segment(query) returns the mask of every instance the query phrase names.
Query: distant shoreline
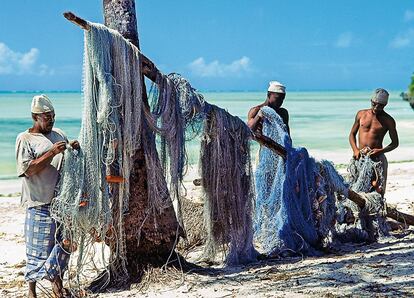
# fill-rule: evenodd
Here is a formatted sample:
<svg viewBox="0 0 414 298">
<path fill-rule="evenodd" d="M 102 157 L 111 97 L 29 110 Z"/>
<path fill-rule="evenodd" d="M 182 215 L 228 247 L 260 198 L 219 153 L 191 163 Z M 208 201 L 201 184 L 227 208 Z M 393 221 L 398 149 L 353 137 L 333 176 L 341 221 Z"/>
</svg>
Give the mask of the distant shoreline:
<svg viewBox="0 0 414 298">
<path fill-rule="evenodd" d="M 43 93 L 82 93 L 82 90 L 0 90 L 0 94 L 22 94 Z M 372 89 L 288 89 L 288 92 L 346 92 L 372 92 Z M 264 89 L 253 89 L 251 90 L 198 90 L 199 92 L 204 93 L 236 93 L 253 92 L 258 93 L 262 92 L 264 93 L 267 91 Z M 398 95 L 406 89 L 402 88 L 400 89 L 389 89 L 390 93 L 398 92 Z"/>
</svg>

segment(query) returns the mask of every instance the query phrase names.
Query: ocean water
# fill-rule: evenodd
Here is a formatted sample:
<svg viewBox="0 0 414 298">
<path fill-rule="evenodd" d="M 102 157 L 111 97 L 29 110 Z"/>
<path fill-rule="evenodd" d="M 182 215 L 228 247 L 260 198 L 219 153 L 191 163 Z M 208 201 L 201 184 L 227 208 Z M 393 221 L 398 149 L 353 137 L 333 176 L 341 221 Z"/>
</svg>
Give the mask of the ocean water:
<svg viewBox="0 0 414 298">
<path fill-rule="evenodd" d="M 351 155 L 348 136 L 357 111 L 370 107 L 370 91 L 322 91 L 320 92 L 288 92 L 283 106 L 289 110 L 291 134 L 295 146 L 306 147 L 312 155 L 318 158 L 324 158 L 340 163 L 346 162 Z M 30 102 L 35 93 L 18 92 L 14 93 L 0 93 L 0 179 L 9 179 L 16 178 L 14 148 L 17 134 L 31 127 Z M 392 160 L 414 160 L 414 112 L 407 103 L 399 97 L 400 91 L 392 91 L 386 111 L 396 119 L 400 142 L 400 147 L 386 155 Z M 80 92 L 46 92 L 53 101 L 56 112 L 56 119 L 55 126 L 61 128 L 71 140 L 77 138 L 80 129 L 82 110 L 82 98 Z M 264 101 L 266 92 L 205 92 L 204 95 L 207 101 L 227 109 L 230 113 L 239 117 L 245 121 L 250 108 Z M 197 163 L 199 156 L 199 140 L 193 140 L 187 147 L 190 163 Z M 389 138 L 384 139 L 384 145 L 388 144 Z M 254 151 L 258 146 L 253 143 L 252 150 Z"/>
</svg>

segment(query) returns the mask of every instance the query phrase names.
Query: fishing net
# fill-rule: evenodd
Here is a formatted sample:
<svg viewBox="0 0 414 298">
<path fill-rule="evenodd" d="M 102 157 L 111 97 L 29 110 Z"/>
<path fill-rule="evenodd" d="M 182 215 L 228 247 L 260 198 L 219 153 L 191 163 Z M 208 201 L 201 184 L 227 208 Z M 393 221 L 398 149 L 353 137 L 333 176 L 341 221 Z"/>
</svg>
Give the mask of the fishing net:
<svg viewBox="0 0 414 298">
<path fill-rule="evenodd" d="M 79 283 L 85 265 L 92 262 L 94 255 L 102 252 L 102 266 L 114 274 L 113 278 L 118 279 L 127 277 L 125 239 L 123 223 L 124 215 L 128 212 L 129 192 L 129 184 L 134 155 L 141 143 L 141 131 L 148 131 L 143 115 L 142 94 L 139 51 L 117 32 L 102 25 L 90 23 L 90 30 L 85 31 L 85 41 L 83 91 L 84 104 L 81 129 L 79 139 L 81 150 L 66 150 L 63 164 L 61 181 L 58 193 L 52 204 L 52 215 L 60 223 L 65 237 L 78 245 L 77 257 L 71 257 L 71 262 L 76 268 L 76 279 Z M 148 188 L 153 199 L 151 206 L 159 211 L 165 204 L 165 198 L 159 193 L 168 192 L 162 183 L 157 183 L 161 178 L 155 161 L 154 154 L 147 149 L 148 179 L 152 179 L 156 176 L 158 180 L 153 179 Z M 123 177 L 122 182 L 117 185 L 116 190 L 105 179 L 112 175 Z M 110 256 L 105 255 L 106 245 L 111 245 Z M 145 132 L 142 137 L 144 142 L 152 136 Z M 95 241 L 102 241 L 99 248 Z"/>
<path fill-rule="evenodd" d="M 201 168 L 202 184 L 206 195 L 204 209 L 204 217 L 207 230 L 207 240 L 204 255 L 207 259 L 214 260 L 218 248 L 224 248 L 225 256 L 225 263 L 230 265 L 251 262 L 257 255 L 252 242 L 253 237 L 252 222 L 252 212 L 254 196 L 249 144 L 251 132 L 243 121 L 220 108 L 212 105 L 210 112 L 206 120 L 201 147 Z"/>
<path fill-rule="evenodd" d="M 170 194 L 175 201 L 179 220 L 182 226 L 179 198 L 186 162 L 185 140 L 204 135 L 204 122 L 217 124 L 208 129 L 220 140 L 208 149 L 202 158 L 202 171 L 210 171 L 207 165 L 208 160 L 218 176 L 205 177 L 206 201 L 215 203 L 209 204 L 204 215 L 210 231 L 209 252 L 219 246 L 225 247 L 227 264 L 247 261 L 253 253 L 251 221 L 252 197 L 250 163 L 248 144 L 250 132 L 241 120 L 216 107 L 207 104 L 202 96 L 183 78 L 177 74 L 157 77 L 157 87 L 152 91 L 151 106 L 143 104 L 139 51 L 117 32 L 98 24 L 90 24 L 90 30 L 85 32 L 85 42 L 83 92 L 84 106 L 81 130 L 79 137 L 80 150 L 69 149 L 65 152 L 59 189 L 52 206 L 53 217 L 59 222 L 66 238 L 77 244 L 78 249 L 71 259 L 71 268 L 76 268 L 70 279 L 79 285 L 92 277 L 86 275 L 92 271 L 106 269 L 112 281 L 128 278 L 126 242 L 124 227 L 125 216 L 129 211 L 130 179 L 136 151 L 141 147 L 144 153 L 147 178 L 148 200 L 140 226 L 134 227 L 138 244 L 145 221 L 150 217 L 155 229 L 159 224 L 154 214 L 162 214 L 163 210 L 171 206 Z M 226 168 L 230 169 L 237 182 L 224 185 L 224 177 L 230 173 Z M 107 179 L 115 176 L 123 179 L 116 185 L 108 184 Z M 218 189 L 213 189 L 209 186 L 220 186 L 225 193 L 223 197 Z M 160 153 L 155 145 L 156 135 L 159 135 Z M 98 255 L 100 264 L 99 268 L 93 268 Z M 221 215 L 223 205 L 226 207 L 226 216 Z M 222 156 L 220 150 L 225 148 L 229 151 Z M 223 179 L 219 182 L 212 182 L 218 178 Z M 233 157 L 237 149 L 241 151 Z M 227 130 L 227 125 L 233 129 Z"/>
<path fill-rule="evenodd" d="M 254 260 L 257 254 L 253 246 L 253 228 L 252 220 L 254 193 L 249 146 L 251 132 L 243 121 L 224 110 L 207 102 L 184 78 L 177 74 L 163 75 L 159 73 L 150 95 L 150 106 L 143 105 L 139 51 L 117 32 L 97 24 L 90 24 L 91 29 L 85 33 L 84 79 L 83 86 L 84 107 L 80 137 L 81 150 L 67 150 L 64 159 L 61 182 L 58 194 L 52 205 L 52 215 L 61 223 L 64 235 L 78 244 L 78 256 L 72 259 L 77 268 L 76 278 L 79 279 L 85 265 L 94 253 L 91 248 L 96 240 L 100 240 L 102 257 L 106 268 L 119 279 L 127 276 L 124 219 L 129 209 L 129 183 L 136 150 L 142 147 L 145 156 L 148 193 L 148 203 L 141 226 L 136 227 L 136 237 L 140 240 L 142 227 L 149 215 L 160 214 L 171 205 L 170 196 L 174 200 L 179 222 L 182 227 L 180 198 L 183 178 L 187 162 L 185 141 L 201 135 L 200 173 L 205 194 L 204 219 L 207 235 L 204 257 L 214 259 L 220 249 L 224 254 L 226 264 L 239 264 Z M 285 147 L 288 153 L 287 161 L 265 148 L 261 149 L 256 185 L 257 195 L 254 229 L 264 251 L 270 254 L 288 252 L 318 254 L 319 249 L 330 244 L 332 236 L 332 226 L 335 216 L 335 192 L 346 194 L 347 187 L 332 165 L 328 161 L 317 162 L 309 156 L 305 148 L 294 148 L 282 120 L 272 108 L 262 107 L 265 118 L 263 129 L 264 134 Z M 124 178 L 116 187 L 108 184 L 106 177 L 114 175 Z M 109 256 L 105 255 L 105 244 L 111 247 Z M 157 217 L 152 215 L 154 227 L 158 226 Z M 159 152 L 155 145 L 158 134 Z"/>
<path fill-rule="evenodd" d="M 202 94 L 200 93 L 194 88 L 191 85 L 186 79 L 179 74 L 175 73 L 172 73 L 167 76 L 169 80 L 171 80 L 175 87 L 176 95 L 180 104 L 182 117 L 183 117 L 185 127 L 186 139 L 187 141 L 201 135 L 202 133 L 204 121 L 209 110 L 210 105 L 206 102 Z"/>
<path fill-rule="evenodd" d="M 293 148 L 286 126 L 280 116 L 271 107 L 262 107 L 261 110 L 264 116 L 263 125 L 263 134 L 285 147 L 287 154 L 286 160 L 276 154 L 269 149 L 264 147 L 260 148 L 259 162 L 256 172 L 256 208 L 254 227 L 256 239 L 264 253 L 271 255 L 300 254 L 313 255 L 319 255 L 321 248 L 329 246 L 332 241 L 332 232 L 335 219 L 335 192 L 346 193 L 347 188 L 341 176 L 337 173 L 332 164 L 326 161 L 317 162 L 309 156 L 306 148 Z"/>
<path fill-rule="evenodd" d="M 387 236 L 389 229 L 385 219 L 386 209 L 386 204 L 384 196 L 377 192 L 376 189 L 379 185 L 384 188 L 381 184 L 384 180 L 383 173 L 383 168 L 380 161 L 374 161 L 368 155 L 363 155 L 357 160 L 352 158 L 348 167 L 348 181 L 352 190 L 356 192 L 365 199 L 365 207 L 361 209 L 353 202 L 340 197 L 337 203 L 337 221 L 336 232 L 338 239 L 344 242 L 372 242 L 378 240 L 378 238 Z"/>
<path fill-rule="evenodd" d="M 153 126 L 160 134 L 161 156 L 166 156 L 165 152 L 176 152 L 180 154 L 170 154 L 170 176 L 175 182 L 171 185 L 176 189 L 182 180 L 182 170 L 187 162 L 185 155 L 185 140 L 189 140 L 198 136 L 202 138 L 200 161 L 200 170 L 205 197 L 204 208 L 204 224 L 207 234 L 206 247 L 203 255 L 207 259 L 214 260 L 219 251 L 224 253 L 225 263 L 230 265 L 249 262 L 255 258 L 256 254 L 252 242 L 252 209 L 254 194 L 252 183 L 249 143 L 251 132 L 245 123 L 237 117 L 232 116 L 226 111 L 206 102 L 201 94 L 190 85 L 188 81 L 178 74 L 173 73 L 166 76 L 158 75 L 156 84 L 152 89 L 152 116 L 161 115 L 157 118 L 153 117 Z M 166 159 L 162 158 L 163 164 L 167 165 Z M 155 123 L 161 124 L 155 128 Z"/>
<path fill-rule="evenodd" d="M 183 227 L 180 198 L 181 196 L 181 186 L 184 173 L 184 169 L 187 163 L 187 159 L 185 145 L 185 120 L 182 115 L 182 111 L 179 98 L 177 94 L 175 86 L 171 80 L 166 76 L 158 74 L 155 82 L 151 88 L 149 97 L 151 105 L 151 112 L 147 112 L 146 115 L 150 128 L 160 136 L 160 155 L 161 165 L 164 172 L 164 177 L 158 177 L 162 179 L 168 178 L 170 186 L 169 191 L 174 203 L 175 208 L 181 226 Z"/>
</svg>

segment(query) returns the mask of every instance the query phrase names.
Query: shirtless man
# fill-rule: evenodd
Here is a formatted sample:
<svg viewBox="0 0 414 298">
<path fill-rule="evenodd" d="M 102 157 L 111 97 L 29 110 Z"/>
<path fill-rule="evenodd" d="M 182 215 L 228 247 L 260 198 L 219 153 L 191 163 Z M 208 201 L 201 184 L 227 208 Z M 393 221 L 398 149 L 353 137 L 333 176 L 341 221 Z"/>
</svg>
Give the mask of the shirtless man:
<svg viewBox="0 0 414 298">
<path fill-rule="evenodd" d="M 261 104 L 250 109 L 248 116 L 248 120 L 247 124 L 253 132 L 257 133 L 261 135 L 262 133 L 262 128 L 263 116 L 260 110 L 263 106 L 268 106 L 274 109 L 281 117 L 283 121 L 286 125 L 289 133 L 290 134 L 288 123 L 289 119 L 289 115 L 286 109 L 281 107 L 285 98 L 286 94 L 285 90 L 285 86 L 279 82 L 275 81 L 271 81 L 268 88 L 267 99 Z"/>
<path fill-rule="evenodd" d="M 388 104 L 389 93 L 385 89 L 379 88 L 375 90 L 371 100 L 371 109 L 360 110 L 356 115 L 354 124 L 349 135 L 349 141 L 353 151 L 353 157 L 358 160 L 362 154 L 367 155 L 375 161 L 380 161 L 382 165 L 383 171 L 384 181 L 381 181 L 382 187 L 381 193 L 384 194 L 386 186 L 388 163 L 384 153 L 389 152 L 398 147 L 399 143 L 395 120 L 390 115 L 384 111 L 384 107 Z M 387 146 L 383 148 L 383 140 L 387 132 L 388 132 L 392 142 Z M 358 146 L 356 140 L 356 136 L 358 133 Z"/>
</svg>

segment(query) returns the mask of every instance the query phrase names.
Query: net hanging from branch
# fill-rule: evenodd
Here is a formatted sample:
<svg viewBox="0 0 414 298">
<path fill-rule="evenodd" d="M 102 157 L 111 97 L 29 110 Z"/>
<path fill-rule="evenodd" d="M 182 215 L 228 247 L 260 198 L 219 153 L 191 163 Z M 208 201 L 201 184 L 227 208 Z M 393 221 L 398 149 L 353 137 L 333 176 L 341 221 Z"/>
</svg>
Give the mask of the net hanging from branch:
<svg viewBox="0 0 414 298">
<path fill-rule="evenodd" d="M 185 140 L 201 134 L 203 122 L 213 109 L 195 89 L 183 78 L 176 74 L 158 78 L 159 93 L 150 111 L 142 104 L 141 90 L 139 51 L 117 32 L 102 25 L 89 23 L 90 29 L 85 34 L 84 76 L 83 87 L 84 108 L 79 139 L 82 148 L 79 152 L 68 150 L 65 154 L 59 191 L 52 207 L 52 213 L 55 219 L 62 223 L 62 228 L 65 235 L 78 245 L 78 256 L 70 261 L 76 266 L 76 281 L 80 283 L 85 264 L 89 262 L 95 253 L 93 243 L 97 240 L 104 240 L 101 245 L 103 265 L 114 275 L 110 278 L 122 278 L 127 276 L 125 238 L 123 227 L 123 216 L 128 211 L 129 191 L 129 181 L 134 153 L 142 144 L 150 144 L 155 141 L 156 132 L 161 136 L 161 162 L 155 146 L 143 146 L 147 169 L 148 195 L 148 205 L 146 213 L 161 213 L 164 208 L 170 207 L 169 193 L 178 200 L 180 196 L 179 188 L 186 162 Z M 220 239 L 216 238 L 212 243 L 230 246 L 229 263 L 234 263 L 245 258 L 237 255 L 246 255 L 246 251 L 252 250 L 251 238 L 248 231 L 251 227 L 250 203 L 245 198 L 251 199 L 251 193 L 246 191 L 247 195 L 241 195 L 238 200 L 243 210 L 237 209 L 231 219 L 226 219 L 227 223 Z M 232 167 L 245 176 L 243 181 L 250 185 L 249 178 L 250 164 L 246 148 L 243 158 Z M 238 124 L 237 129 L 244 132 L 241 139 L 235 141 L 245 146 L 248 138 L 245 124 L 239 119 L 223 111 L 217 115 Z M 123 177 L 123 181 L 115 189 L 108 184 L 105 177 L 113 172 Z M 104 243 L 110 246 L 109 264 L 104 262 L 109 259 L 104 254 Z M 165 180 L 166 173 L 169 173 L 170 190 Z M 221 223 L 211 221 L 211 229 Z M 140 227 L 137 227 L 137 237 L 140 238 Z M 229 194 L 226 199 L 233 200 L 234 196 Z M 219 205 L 213 205 L 216 213 Z"/>
<path fill-rule="evenodd" d="M 264 252 L 269 255 L 299 254 L 314 255 L 321 254 L 320 249 L 329 246 L 332 242 L 333 224 L 335 220 L 335 192 L 347 194 L 347 187 L 344 183 L 343 179 L 336 171 L 330 162 L 326 161 L 317 162 L 309 156 L 306 148 L 294 148 L 286 127 L 281 118 L 272 108 L 262 106 L 261 110 L 264 116 L 263 127 L 263 134 L 284 146 L 287 152 L 286 161 L 265 147 L 260 148 L 259 162 L 256 172 L 256 208 L 254 228 L 256 238 Z"/>
<path fill-rule="evenodd" d="M 76 264 L 76 279 L 80 280 L 84 265 L 90 261 L 94 254 L 92 244 L 97 240 L 104 240 L 100 251 L 104 251 L 105 242 L 112 247 L 110 256 L 102 256 L 104 267 L 108 267 L 111 273 L 116 273 L 116 279 L 127 276 L 125 243 L 123 227 L 123 216 L 128 211 L 129 191 L 129 181 L 134 153 L 141 145 L 141 132 L 145 125 L 143 120 L 142 91 L 140 76 L 140 63 L 139 52 L 117 32 L 99 24 L 89 23 L 91 29 L 85 32 L 84 70 L 83 79 L 83 99 L 84 103 L 81 130 L 79 135 L 80 151 L 70 150 L 65 151 L 61 182 L 58 193 L 52 204 L 52 216 L 60 222 L 65 236 L 78 244 L 78 258 L 71 258 L 71 262 Z M 115 193 L 106 180 L 106 176 L 114 173 L 123 178 Z"/>
<path fill-rule="evenodd" d="M 186 165 L 184 141 L 201 135 L 202 140 L 201 145 L 200 168 L 203 188 L 205 193 L 204 218 L 207 235 L 206 245 L 204 256 L 212 260 L 216 258 L 216 253 L 220 250 L 225 253 L 225 264 L 237 264 L 252 261 L 256 255 L 252 241 L 252 208 L 254 197 L 250 159 L 249 140 L 251 136 L 251 131 L 243 121 L 231 115 L 226 111 L 206 102 L 201 94 L 194 89 L 183 77 L 174 73 L 167 76 L 158 76 L 156 84 L 152 88 L 152 121 L 154 129 L 161 134 L 161 152 L 164 168 L 168 165 L 166 156 L 170 159 L 169 163 L 172 186 L 176 187 L 182 179 L 182 173 L 178 165 Z M 174 183 L 173 175 L 177 176 Z M 170 154 L 180 152 L 185 154 Z M 157 120 L 160 125 L 156 127 Z"/>
<path fill-rule="evenodd" d="M 254 195 L 253 179 L 250 156 L 249 138 L 251 137 L 251 131 L 242 120 L 231 115 L 219 107 L 211 106 L 211 110 L 206 119 L 201 147 L 201 169 L 202 183 L 206 196 L 204 207 L 204 218 L 207 230 L 207 240 L 204 255 L 207 259 L 214 260 L 218 248 L 224 247 L 225 255 L 225 263 L 230 265 L 250 262 L 256 259 L 257 253 L 253 246 L 253 238 L 252 219 Z"/>
</svg>

